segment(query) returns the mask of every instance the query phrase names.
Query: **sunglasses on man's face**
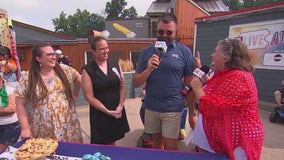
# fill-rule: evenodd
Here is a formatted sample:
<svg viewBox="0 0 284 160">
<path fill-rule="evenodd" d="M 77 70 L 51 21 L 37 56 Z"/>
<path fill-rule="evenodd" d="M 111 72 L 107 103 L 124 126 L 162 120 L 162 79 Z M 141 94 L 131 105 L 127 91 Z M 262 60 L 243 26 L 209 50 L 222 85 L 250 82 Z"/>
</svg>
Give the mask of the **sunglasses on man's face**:
<svg viewBox="0 0 284 160">
<path fill-rule="evenodd" d="M 159 29 L 157 32 L 159 35 L 164 35 L 166 33 L 167 36 L 171 36 L 172 35 L 174 31 L 166 30 Z"/>
</svg>

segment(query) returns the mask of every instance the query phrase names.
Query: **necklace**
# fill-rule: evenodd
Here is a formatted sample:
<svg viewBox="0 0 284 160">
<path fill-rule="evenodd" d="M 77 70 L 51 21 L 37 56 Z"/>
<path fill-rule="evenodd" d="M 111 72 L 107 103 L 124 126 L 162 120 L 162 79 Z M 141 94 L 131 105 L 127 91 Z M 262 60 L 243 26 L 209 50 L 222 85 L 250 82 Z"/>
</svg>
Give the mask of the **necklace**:
<svg viewBox="0 0 284 160">
<path fill-rule="evenodd" d="M 54 81 L 54 76 L 53 76 L 49 78 L 43 78 L 42 80 L 49 85 L 52 85 Z"/>
<path fill-rule="evenodd" d="M 46 81 L 49 85 L 53 83 L 53 78 L 49 78 L 51 79 L 47 79 Z"/>
<path fill-rule="evenodd" d="M 54 71 L 53 70 L 48 72 L 43 72 L 41 73 L 41 77 L 43 81 L 50 85 L 54 82 Z"/>
</svg>

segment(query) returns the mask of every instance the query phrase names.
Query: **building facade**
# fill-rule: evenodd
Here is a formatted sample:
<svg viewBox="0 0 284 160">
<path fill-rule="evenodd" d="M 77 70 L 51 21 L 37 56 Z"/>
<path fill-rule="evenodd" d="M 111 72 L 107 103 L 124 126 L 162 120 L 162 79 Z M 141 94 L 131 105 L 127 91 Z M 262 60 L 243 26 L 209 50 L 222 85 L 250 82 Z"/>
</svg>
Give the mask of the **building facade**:
<svg viewBox="0 0 284 160">
<path fill-rule="evenodd" d="M 214 50 L 218 40 L 224 39 L 228 37 L 233 38 L 239 38 L 248 46 L 250 53 L 254 58 L 255 68 L 254 74 L 258 88 L 259 100 L 270 102 L 275 102 L 274 95 L 274 91 L 280 87 L 280 80 L 284 80 L 284 44 L 283 40 L 284 32 L 284 2 L 280 2 L 278 3 L 270 4 L 265 6 L 257 7 L 228 13 L 224 14 L 198 18 L 196 20 L 196 30 L 194 51 L 200 51 L 203 64 L 210 65 L 211 61 L 211 54 Z M 276 49 L 270 50 L 272 47 L 279 47 Z"/>
</svg>

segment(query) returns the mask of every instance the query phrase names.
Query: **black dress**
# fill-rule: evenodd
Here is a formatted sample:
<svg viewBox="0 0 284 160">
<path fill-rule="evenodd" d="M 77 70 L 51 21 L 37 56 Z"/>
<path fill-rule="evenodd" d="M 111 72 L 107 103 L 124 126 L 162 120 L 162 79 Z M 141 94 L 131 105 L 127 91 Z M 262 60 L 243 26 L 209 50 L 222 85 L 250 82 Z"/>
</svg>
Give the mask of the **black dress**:
<svg viewBox="0 0 284 160">
<path fill-rule="evenodd" d="M 95 62 L 91 62 L 83 67 L 87 72 L 91 78 L 93 86 L 93 90 L 94 96 L 110 110 L 115 110 L 119 103 L 120 95 L 120 70 L 117 63 L 112 62 L 108 60 L 108 75 L 105 75 Z M 129 124 L 126 115 L 125 109 L 123 109 L 121 118 L 117 119 L 98 110 L 94 107 L 90 105 L 90 121 L 91 139 L 91 143 L 102 144 L 108 144 L 120 139 L 124 137 L 126 132 L 130 131 Z"/>
</svg>

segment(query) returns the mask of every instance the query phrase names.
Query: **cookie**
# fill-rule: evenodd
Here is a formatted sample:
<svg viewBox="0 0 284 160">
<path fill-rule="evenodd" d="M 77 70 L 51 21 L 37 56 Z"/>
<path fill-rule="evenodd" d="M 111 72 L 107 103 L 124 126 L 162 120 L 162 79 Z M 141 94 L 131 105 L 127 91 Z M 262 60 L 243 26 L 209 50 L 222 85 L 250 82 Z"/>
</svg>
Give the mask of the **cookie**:
<svg viewBox="0 0 284 160">
<path fill-rule="evenodd" d="M 50 138 L 33 138 L 26 140 L 24 144 L 18 148 L 18 149 L 14 154 L 15 158 L 19 160 L 33 160 L 47 156 L 48 156 L 53 153 L 54 153 L 58 146 L 58 141 Z"/>
</svg>

